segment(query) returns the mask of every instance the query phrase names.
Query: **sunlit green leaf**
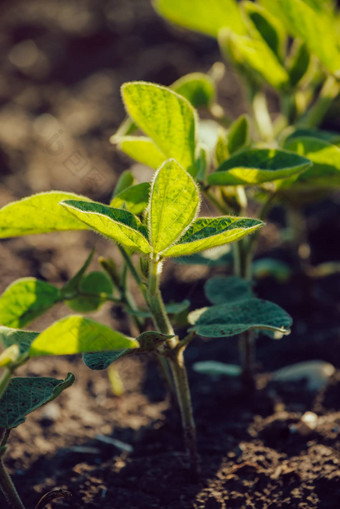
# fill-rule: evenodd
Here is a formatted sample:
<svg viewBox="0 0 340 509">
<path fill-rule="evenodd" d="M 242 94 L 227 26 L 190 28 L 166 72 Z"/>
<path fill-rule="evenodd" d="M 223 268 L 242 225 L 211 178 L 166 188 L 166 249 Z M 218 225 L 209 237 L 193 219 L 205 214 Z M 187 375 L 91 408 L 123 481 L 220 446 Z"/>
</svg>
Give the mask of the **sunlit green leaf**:
<svg viewBox="0 0 340 509">
<path fill-rule="evenodd" d="M 38 332 L 35 332 L 20 330 L 3 326 L 0 326 L 0 343 L 3 347 L 7 348 L 14 345 L 18 345 L 20 355 L 28 352 L 31 344 L 33 341 L 39 334 Z"/>
<path fill-rule="evenodd" d="M 311 166 L 310 160 L 291 152 L 273 149 L 250 149 L 242 152 L 228 159 L 219 166 L 216 171 L 208 176 L 207 180 L 210 185 L 255 185 L 275 180 L 282 179 L 301 173 Z"/>
<path fill-rule="evenodd" d="M 140 136 L 126 136 L 119 139 L 118 144 L 119 149 L 132 158 L 141 163 L 154 169 L 157 169 L 167 158 L 163 152 L 159 149 L 152 139 L 146 137 Z"/>
<path fill-rule="evenodd" d="M 309 48 L 331 72 L 338 72 L 340 69 L 340 62 L 339 39 L 335 21 L 335 17 L 329 10 L 317 7 L 320 3 L 313 4 L 309 1 L 303 0 L 276 0 L 275 2 L 271 0 L 261 0 L 261 3 L 278 16 L 291 34 L 302 39 L 306 43 Z"/>
<path fill-rule="evenodd" d="M 216 361 L 203 361 L 201 362 L 197 362 L 193 364 L 193 368 L 196 372 L 212 376 L 227 376 L 232 377 L 241 376 L 242 370 L 240 366 L 232 364 L 228 364 Z"/>
<path fill-rule="evenodd" d="M 197 310 L 189 314 L 189 319 L 190 323 L 194 324 L 189 330 L 196 331 L 200 336 L 207 337 L 227 337 L 239 334 L 247 330 L 254 329 L 259 330 L 264 329 L 278 331 L 284 334 L 289 334 L 292 321 L 291 317 L 281 308 L 274 303 L 255 298 L 251 298 L 230 305 L 226 304 L 221 304 L 210 307 Z"/>
<path fill-rule="evenodd" d="M 26 325 L 49 309 L 60 300 L 60 292 L 57 288 L 46 282 L 31 277 L 19 279 L 12 283 L 4 292 L 0 298 L 0 324 L 10 327 L 20 328 Z"/>
<path fill-rule="evenodd" d="M 234 276 L 227 277 L 223 276 L 217 276 L 209 279 L 205 284 L 204 290 L 207 298 L 212 304 L 218 304 L 234 302 L 251 298 L 253 294 L 250 283 L 238 277 Z"/>
<path fill-rule="evenodd" d="M 134 184 L 135 180 L 133 175 L 131 171 L 129 170 L 125 170 L 120 176 L 114 189 L 113 196 L 113 197 L 120 193 L 126 189 Z"/>
<path fill-rule="evenodd" d="M 36 194 L 18 201 L 12 202 L 0 209 L 0 238 L 3 238 L 65 230 L 78 230 L 89 229 L 86 225 L 72 216 L 59 205 L 60 201 L 68 199 L 76 199 L 87 200 L 87 198 L 71 193 L 55 191 Z"/>
<path fill-rule="evenodd" d="M 61 392 L 73 384 L 75 379 L 73 374 L 69 373 L 65 380 L 58 380 L 53 378 L 33 377 L 24 377 L 12 378 L 3 396 L 0 401 L 0 427 L 8 429 L 14 428 L 24 422 L 27 415 L 50 401 L 54 400 Z"/>
<path fill-rule="evenodd" d="M 235 32 L 240 33 L 244 33 L 246 29 L 242 17 L 240 9 L 235 0 L 210 0 L 209 2 L 205 0 L 195 0 L 195 3 L 191 0 L 154 0 L 154 5 L 158 13 L 172 22 L 189 29 L 203 33 L 216 38 L 220 29 L 225 26 L 232 27 Z"/>
<path fill-rule="evenodd" d="M 263 225 L 263 222 L 255 219 L 225 216 L 223 217 L 209 218 L 201 218 L 197 219 L 178 242 L 164 251 L 162 255 L 166 257 L 186 256 L 231 242 L 233 242 L 255 231 Z"/>
<path fill-rule="evenodd" d="M 188 74 L 180 78 L 170 86 L 171 88 L 184 97 L 196 108 L 201 107 L 207 107 L 211 105 L 215 99 L 216 92 L 214 83 L 211 77 L 206 74 L 197 72 Z"/>
<path fill-rule="evenodd" d="M 117 209 L 95 202 L 85 202 L 73 200 L 68 200 L 61 203 L 68 211 L 95 231 L 105 236 L 126 247 L 139 252 L 147 254 L 152 250 L 147 240 L 147 234 L 146 230 L 136 216 L 125 210 Z"/>
<path fill-rule="evenodd" d="M 313 166 L 304 173 L 300 175 L 296 181 L 296 184 L 316 186 L 329 188 L 340 185 L 340 148 L 325 141 L 307 136 L 309 137 L 294 137 L 285 141 L 285 148 L 307 157 L 313 162 Z"/>
<path fill-rule="evenodd" d="M 176 159 L 184 168 L 190 171 L 194 168 L 196 141 L 196 116 L 195 111 L 191 105 L 185 98 L 166 87 L 150 83 L 140 82 L 125 83 L 122 87 L 122 94 L 126 109 L 136 123 L 154 142 L 167 159 L 172 158 Z"/>
<path fill-rule="evenodd" d="M 129 349 L 138 347 L 137 341 L 107 326 L 81 316 L 76 315 L 63 318 L 53 324 L 40 334 L 37 337 L 32 343 L 29 352 L 30 356 L 53 355 L 66 355 L 89 352 L 99 351 Z"/>
<path fill-rule="evenodd" d="M 197 186 L 191 176 L 174 160 L 169 160 L 157 172 L 153 181 L 151 190 L 150 201 L 149 219 L 150 241 L 155 253 L 161 253 L 179 239 L 197 215 L 200 202 Z"/>
<path fill-rule="evenodd" d="M 87 367 L 93 370 L 102 370 L 106 369 L 109 365 L 123 356 L 130 351 L 127 349 L 116 351 L 108 351 L 89 353 L 83 353 L 83 361 Z"/>
<path fill-rule="evenodd" d="M 247 145 L 249 141 L 249 121 L 247 115 L 242 115 L 232 124 L 228 132 L 227 139 L 227 143 L 228 153 L 232 154 Z"/>
<path fill-rule="evenodd" d="M 125 209 L 134 214 L 138 215 L 144 212 L 147 206 L 149 198 L 150 190 L 150 183 L 144 182 L 127 188 L 120 193 L 114 196 L 110 204 L 111 207 L 115 208 L 119 208 Z"/>
<path fill-rule="evenodd" d="M 228 29 L 222 29 L 219 35 L 219 39 L 222 51 L 226 54 L 227 58 L 231 58 L 234 63 L 240 68 L 246 68 L 247 72 L 256 73 L 274 88 L 282 90 L 286 89 L 289 82 L 289 76 L 283 65 L 279 61 L 276 56 L 267 44 L 260 38 L 254 38 L 243 35 L 238 35 Z"/>
<path fill-rule="evenodd" d="M 94 271 L 84 276 L 80 283 L 77 291 L 78 295 L 76 298 L 66 301 L 67 305 L 73 310 L 77 312 L 90 312 L 99 309 L 101 305 L 106 302 L 105 295 L 112 295 L 113 289 L 113 285 L 109 276 L 102 272 L 98 271 Z M 104 293 L 104 297 L 100 295 Z"/>
</svg>

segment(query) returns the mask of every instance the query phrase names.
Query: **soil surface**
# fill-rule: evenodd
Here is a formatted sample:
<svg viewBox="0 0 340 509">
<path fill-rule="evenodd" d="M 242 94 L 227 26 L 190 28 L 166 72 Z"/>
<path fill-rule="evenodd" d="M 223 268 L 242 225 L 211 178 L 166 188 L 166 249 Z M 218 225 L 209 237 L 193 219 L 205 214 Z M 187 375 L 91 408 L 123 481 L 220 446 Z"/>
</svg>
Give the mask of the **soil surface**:
<svg viewBox="0 0 340 509">
<path fill-rule="evenodd" d="M 340 274 L 314 279 L 295 273 L 290 280 L 282 284 L 269 277 L 257 282 L 256 293 L 283 306 L 294 318 L 293 334 L 277 342 L 261 336 L 257 342 L 257 389 L 254 393 L 244 392 L 238 380 L 200 375 L 192 370 L 192 364 L 203 359 L 238 362 L 237 339 L 205 341 L 196 338 L 186 353 L 196 421 L 201 470 L 198 481 L 191 478 L 186 467 L 178 414 L 171 404 L 153 359 L 145 355 L 121 360 L 115 365 L 124 385 L 124 395 L 115 396 L 107 372 L 89 371 L 78 357 L 31 360 L 18 374 L 63 377 L 71 370 L 76 376 L 76 383 L 53 402 L 33 414 L 11 434 L 6 462 L 26 506 L 33 509 L 41 495 L 52 489 L 68 490 L 72 497 L 55 499 L 50 508 L 165 508 L 273 508 L 331 509 L 340 507 Z M 170 27 L 155 15 L 148 0 L 18 1 L 1 2 L 0 32 L 2 65 L 0 84 L 0 126 L 1 162 L 0 205 L 34 192 L 57 189 L 86 194 L 94 199 L 108 201 L 117 176 L 132 163 L 107 142 L 124 117 L 118 88 L 125 80 L 140 79 L 169 84 L 185 73 L 200 70 L 207 71 L 220 56 L 215 41 Z M 113 246 L 93 234 L 75 232 L 7 240 L 0 243 L 0 291 L 18 277 L 33 276 L 61 285 L 76 271 L 94 244 L 98 254 L 118 256 Z M 339 260 L 339 196 L 333 196 L 305 210 L 312 264 Z M 168 263 L 164 278 L 165 301 L 191 299 L 191 309 L 207 304 L 202 293 L 204 279 L 223 270 Z M 311 391 L 306 382 L 273 382 L 272 371 L 295 362 L 319 359 L 333 363 L 337 371 L 324 387 Z M 284 223 L 282 210 L 276 209 L 260 241 L 260 253 L 293 264 L 297 255 L 280 241 L 280 229 Z M 220 86 L 220 101 L 233 116 L 245 111 L 235 75 L 228 70 Z M 129 325 L 121 311 L 106 305 L 93 317 L 127 332 Z M 31 325 L 37 331 L 69 312 L 62 304 Z M 315 420 L 313 428 L 303 425 L 306 412 L 313 412 Z M 328 127 L 336 127 L 336 121 L 329 117 Z M 135 171 L 144 175 L 144 169 L 134 164 Z M 0 493 L 0 507 L 6 506 Z"/>
</svg>

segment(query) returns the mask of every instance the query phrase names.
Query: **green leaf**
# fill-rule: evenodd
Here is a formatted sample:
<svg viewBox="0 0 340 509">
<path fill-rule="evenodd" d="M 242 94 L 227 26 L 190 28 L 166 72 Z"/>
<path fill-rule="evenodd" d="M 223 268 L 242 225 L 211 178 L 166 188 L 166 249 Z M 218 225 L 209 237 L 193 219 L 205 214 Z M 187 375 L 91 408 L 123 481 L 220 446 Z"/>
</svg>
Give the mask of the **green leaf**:
<svg viewBox="0 0 340 509">
<path fill-rule="evenodd" d="M 301 173 L 311 166 L 310 160 L 291 152 L 274 149 L 253 149 L 246 150 L 228 159 L 219 166 L 216 171 L 208 176 L 207 180 L 209 185 L 257 185 L 262 183 L 285 178 Z"/>
<path fill-rule="evenodd" d="M 70 215 L 66 210 L 59 206 L 60 200 L 71 199 L 78 199 L 87 200 L 87 198 L 71 193 L 55 191 L 36 194 L 18 201 L 12 202 L 0 209 L 0 238 L 4 238 L 57 231 L 74 230 L 80 230 L 89 229 L 86 225 Z"/>
<path fill-rule="evenodd" d="M 151 248 L 147 240 L 147 233 L 145 228 L 141 223 L 138 218 L 128 211 L 117 209 L 95 202 L 85 202 L 73 200 L 68 200 L 61 203 L 68 211 L 95 231 L 113 240 L 124 247 L 146 254 L 150 252 Z"/>
<path fill-rule="evenodd" d="M 150 191 L 150 183 L 144 182 L 127 188 L 120 193 L 114 196 L 110 204 L 111 207 L 115 208 L 128 210 L 130 212 L 137 215 L 142 214 L 145 210 L 148 204 L 149 197 Z"/>
<path fill-rule="evenodd" d="M 106 326 L 84 317 L 76 315 L 63 318 L 53 324 L 40 334 L 36 338 L 31 345 L 29 353 L 31 357 L 45 355 L 66 355 L 96 351 L 119 350 L 129 348 L 138 348 L 138 342 L 131 338 Z"/>
<path fill-rule="evenodd" d="M 201 374 L 206 374 L 212 376 L 221 376 L 236 377 L 241 375 L 242 371 L 241 367 L 237 365 L 232 364 L 228 364 L 216 361 L 204 361 L 200 362 L 193 363 L 193 370 Z"/>
<path fill-rule="evenodd" d="M 0 402 L 0 427 L 7 429 L 14 428 L 24 422 L 27 415 L 45 404 L 53 400 L 64 390 L 73 384 L 75 379 L 73 374 L 69 373 L 65 380 L 59 380 L 52 378 L 34 377 L 20 377 L 11 379 L 11 380 Z"/>
<path fill-rule="evenodd" d="M 4 326 L 0 326 L 0 342 L 4 348 L 8 348 L 14 345 L 18 345 L 20 355 L 24 354 L 28 352 L 31 344 L 33 341 L 39 334 L 38 332 L 33 332 L 21 330 L 10 328 Z"/>
<path fill-rule="evenodd" d="M 270 49 L 274 52 L 279 61 L 283 60 L 285 50 L 286 36 L 283 26 L 279 18 L 276 17 L 262 6 L 252 2 L 247 1 L 242 3 L 242 5 L 257 31 L 257 32 L 265 42 Z"/>
<path fill-rule="evenodd" d="M 227 139 L 227 145 L 228 151 L 231 155 L 239 150 L 249 143 L 249 121 L 247 115 L 242 115 L 232 124 L 228 132 Z"/>
<path fill-rule="evenodd" d="M 228 29 L 222 29 L 219 35 L 219 40 L 222 52 L 234 62 L 239 69 L 244 69 L 249 73 L 255 73 L 274 88 L 284 91 L 289 83 L 289 77 L 287 72 L 274 53 L 261 38 L 253 38 L 243 35 L 238 35 Z"/>
<path fill-rule="evenodd" d="M 79 312 L 89 312 L 97 310 L 104 304 L 107 299 L 105 299 L 105 295 L 112 295 L 113 289 L 113 285 L 109 276 L 102 272 L 98 271 L 94 271 L 83 277 L 79 285 L 78 292 L 80 295 L 73 299 L 66 301 L 67 305 L 74 311 Z"/>
<path fill-rule="evenodd" d="M 218 304 L 234 302 L 251 298 L 253 295 L 250 282 L 235 276 L 225 277 L 218 276 L 220 277 L 214 277 L 208 280 L 205 284 L 204 290 L 207 298 L 212 304 Z"/>
<path fill-rule="evenodd" d="M 159 14 L 174 23 L 189 29 L 206 34 L 213 37 L 217 37 L 219 30 L 226 26 L 231 26 L 236 33 L 244 33 L 246 29 L 242 17 L 241 12 L 235 0 L 211 0 L 208 2 L 205 0 L 195 0 L 194 4 L 191 0 L 154 0 L 153 4 Z"/>
<path fill-rule="evenodd" d="M 84 275 L 92 260 L 94 252 L 94 248 L 87 258 L 82 266 L 72 278 L 65 284 L 61 290 L 61 299 L 64 299 L 74 295 L 79 287 L 81 281 Z"/>
<path fill-rule="evenodd" d="M 159 167 L 167 158 L 163 152 L 159 149 L 152 139 L 146 137 L 140 136 L 126 136 L 118 139 L 118 145 L 119 149 L 132 158 L 140 163 L 155 169 L 159 168 Z"/>
<path fill-rule="evenodd" d="M 87 367 L 93 370 L 103 370 L 107 368 L 111 363 L 117 360 L 130 351 L 127 349 L 116 351 L 108 351 L 89 353 L 83 353 L 83 361 Z"/>
<path fill-rule="evenodd" d="M 137 339 L 139 341 L 141 349 L 144 351 L 153 351 L 158 346 L 166 342 L 167 339 L 174 337 L 174 334 L 170 335 L 161 333 L 157 331 L 145 331 L 138 336 Z"/>
<path fill-rule="evenodd" d="M 258 330 L 264 329 L 281 332 L 283 334 L 289 334 L 292 321 L 291 317 L 281 308 L 274 303 L 255 298 L 251 298 L 231 305 L 225 304 L 216 305 L 209 308 L 203 308 L 195 311 L 189 314 L 189 322 L 195 325 L 189 329 L 204 337 L 227 337 L 239 334 L 245 331 L 253 329 Z"/>
<path fill-rule="evenodd" d="M 199 195 L 197 187 L 191 176 L 174 160 L 169 160 L 158 170 L 152 184 L 150 199 L 149 222 L 150 242 L 153 248 L 154 253 L 160 254 L 180 238 L 197 215 L 200 203 Z"/>
<path fill-rule="evenodd" d="M 340 144 L 340 133 L 332 131 L 322 130 L 310 128 L 298 128 L 291 134 L 289 136 L 286 140 L 287 142 L 293 138 L 299 138 L 310 137 L 319 139 L 328 142 L 328 143 L 337 145 Z"/>
<path fill-rule="evenodd" d="M 316 4 L 302 0 L 277 0 L 274 2 L 271 0 L 261 0 L 261 3 L 278 16 L 285 25 L 290 34 L 300 38 L 306 43 L 312 53 L 316 55 L 329 71 L 336 73 L 340 70 L 339 38 L 337 32 L 335 17 L 329 10 L 321 8 L 316 8 Z"/>
<path fill-rule="evenodd" d="M 313 162 L 313 166 L 305 172 L 301 174 L 293 185 L 301 185 L 314 186 L 329 188 L 340 185 L 340 148 L 323 140 L 308 136 L 306 137 L 294 137 L 285 141 L 285 148 L 307 157 Z"/>
<path fill-rule="evenodd" d="M 260 258 L 262 259 L 255 260 L 252 265 L 252 271 L 253 277 L 258 278 L 271 277 L 275 278 L 278 282 L 286 282 L 290 278 L 292 274 L 292 270 L 289 265 L 279 260 L 271 258 Z"/>
<path fill-rule="evenodd" d="M 197 219 L 180 240 L 174 245 L 165 250 L 161 255 L 165 257 L 170 257 L 185 256 L 228 243 L 236 241 L 263 226 L 263 222 L 255 219 L 225 216 L 223 217 L 209 218 L 201 218 Z"/>
<path fill-rule="evenodd" d="M 309 67 L 310 61 L 310 54 L 307 47 L 305 43 L 301 43 L 301 41 L 295 41 L 295 45 L 289 69 L 288 68 L 290 80 L 292 87 L 296 87 L 296 86 L 306 73 Z"/>
<path fill-rule="evenodd" d="M 188 74 L 180 78 L 171 85 L 171 88 L 179 94 L 185 97 L 195 108 L 202 107 L 209 107 L 214 102 L 216 94 L 215 85 L 211 77 L 206 74 L 197 72 Z"/>
<path fill-rule="evenodd" d="M 131 171 L 130 170 L 127 170 L 123 171 L 118 180 L 114 190 L 113 197 L 125 190 L 127 188 L 133 185 L 135 180 L 133 175 Z"/>
<path fill-rule="evenodd" d="M 171 314 L 173 315 L 181 313 L 187 309 L 188 309 L 190 305 L 190 301 L 186 299 L 182 301 L 181 302 L 168 304 L 165 305 L 165 309 L 167 314 Z M 127 310 L 127 312 L 131 315 L 142 317 L 150 317 L 153 315 L 147 310 L 140 310 L 136 311 L 132 310 Z"/>
<path fill-rule="evenodd" d="M 178 263 L 193 265 L 204 265 L 210 267 L 226 267 L 233 264 L 233 254 L 230 245 L 226 243 L 226 245 L 216 247 L 203 252 L 181 257 L 177 257 L 175 261 Z"/>
<path fill-rule="evenodd" d="M 125 83 L 122 87 L 122 94 L 126 109 L 136 123 L 154 142 L 160 151 L 164 154 L 166 159 L 173 158 L 177 160 L 188 172 L 194 168 L 196 143 L 196 116 L 195 111 L 189 102 L 183 97 L 166 87 L 150 83 L 142 82 Z"/>
<path fill-rule="evenodd" d="M 10 327 L 19 328 L 23 327 L 44 313 L 60 300 L 61 298 L 59 289 L 46 282 L 31 277 L 27 278 L 18 279 L 9 286 L 0 297 L 0 324 Z"/>
</svg>

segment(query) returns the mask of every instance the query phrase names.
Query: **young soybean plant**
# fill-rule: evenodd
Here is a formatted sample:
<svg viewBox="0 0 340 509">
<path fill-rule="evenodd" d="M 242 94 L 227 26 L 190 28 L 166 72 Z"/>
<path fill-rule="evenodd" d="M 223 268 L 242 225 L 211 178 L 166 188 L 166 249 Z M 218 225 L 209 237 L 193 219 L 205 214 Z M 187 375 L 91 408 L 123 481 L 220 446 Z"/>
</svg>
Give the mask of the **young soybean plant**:
<svg viewBox="0 0 340 509">
<path fill-rule="evenodd" d="M 196 104 L 210 106 L 214 103 L 213 84 L 206 78 L 193 74 L 179 80 L 170 88 L 146 82 L 131 82 L 123 85 L 122 94 L 126 109 L 131 119 L 129 123 L 125 122 L 111 140 L 127 154 L 142 163 L 154 168 L 168 157 L 175 157 L 196 180 L 204 196 L 223 214 L 247 215 L 247 191 L 257 189 L 261 191 L 262 204 L 259 208 L 259 219 L 264 218 L 274 199 L 272 190 L 276 183 L 296 178 L 312 166 L 310 160 L 287 150 L 251 147 L 248 133 L 249 127 L 247 117 L 240 117 L 230 128 L 225 141 L 221 140 L 218 125 L 212 138 L 207 135 L 204 123 L 199 118 L 189 99 Z M 246 281 L 224 278 L 214 281 L 219 287 L 220 296 L 211 298 L 211 291 L 207 296 L 212 304 L 237 305 L 243 300 L 243 313 L 247 314 L 246 326 L 241 329 L 232 325 L 233 311 L 227 313 L 222 310 L 216 315 L 195 313 L 189 316 L 194 328 L 198 327 L 199 334 L 208 337 L 229 336 L 241 334 L 239 338 L 243 379 L 248 387 L 254 385 L 254 330 L 267 330 L 267 324 L 258 319 L 267 314 L 259 300 L 251 292 L 252 266 L 256 235 L 235 243 L 234 255 L 235 275 Z M 213 328 L 199 327 L 195 320 L 204 320 L 208 318 L 221 326 Z M 288 334 L 291 321 L 287 320 L 281 323 L 281 334 Z M 137 127 L 148 136 L 131 134 Z M 175 92 L 174 88 L 184 93 L 188 99 Z M 237 287 L 244 290 L 241 299 Z M 123 134 L 127 126 L 129 134 Z"/>
<path fill-rule="evenodd" d="M 115 208 L 75 195 L 71 196 L 58 192 L 43 193 L 9 204 L 0 211 L 0 233 L 3 238 L 18 235 L 56 231 L 89 229 L 101 234 L 117 243 L 124 252 L 131 272 L 134 276 L 151 314 L 156 330 L 144 332 L 135 340 L 96 322 L 78 315 L 67 317 L 57 321 L 36 337 L 30 345 L 29 355 L 54 355 L 95 352 L 86 356 L 86 363 L 98 368 L 105 367 L 117 358 L 133 351 L 152 351 L 169 366 L 181 415 L 186 447 L 192 471 L 197 472 L 197 455 L 195 437 L 195 427 L 192 413 L 190 393 L 183 355 L 185 349 L 193 337 L 193 330 L 183 339 L 177 336 L 167 314 L 160 290 L 160 280 L 164 259 L 197 253 L 203 250 L 235 241 L 255 231 L 264 224 L 260 220 L 226 216 L 197 218 L 200 205 L 200 199 L 197 186 L 190 174 L 175 160 L 168 160 L 157 171 L 153 180 L 146 209 L 141 219 L 127 210 Z M 14 284 L 5 291 L 0 301 L 0 316 L 11 315 L 11 308 L 8 303 L 13 302 L 13 313 L 18 315 L 12 322 L 26 316 L 27 312 L 34 312 L 42 305 L 38 287 L 33 284 L 25 295 L 19 292 L 19 313 L 16 299 L 13 295 Z M 145 280 L 131 260 L 133 252 L 143 261 Z M 52 302 L 67 298 L 64 287 Z"/>
</svg>

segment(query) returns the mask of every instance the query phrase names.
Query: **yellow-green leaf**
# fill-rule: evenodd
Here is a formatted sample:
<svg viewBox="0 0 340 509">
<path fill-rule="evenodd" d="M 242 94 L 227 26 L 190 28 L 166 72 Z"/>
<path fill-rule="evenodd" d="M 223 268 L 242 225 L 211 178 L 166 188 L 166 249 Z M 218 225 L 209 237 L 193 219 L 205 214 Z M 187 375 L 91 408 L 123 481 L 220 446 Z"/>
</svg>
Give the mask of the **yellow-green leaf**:
<svg viewBox="0 0 340 509">
<path fill-rule="evenodd" d="M 157 169 L 164 161 L 167 157 L 165 155 L 157 146 L 152 139 L 146 137 L 140 136 L 124 136 L 118 140 L 118 145 L 119 149 L 132 158 L 141 163 L 154 169 Z"/>
<path fill-rule="evenodd" d="M 46 355 L 66 355 L 89 352 L 128 349 L 139 347 L 137 341 L 107 326 L 81 316 L 75 315 L 63 318 L 53 324 L 40 334 L 37 337 L 32 343 L 29 351 L 30 357 Z"/>
<path fill-rule="evenodd" d="M 196 116 L 195 111 L 191 105 L 185 98 L 166 87 L 146 82 L 129 82 L 122 85 L 122 94 L 125 106 L 129 114 L 140 128 L 152 139 L 160 151 L 165 154 L 166 159 L 174 158 L 188 171 L 193 170 L 195 158 L 196 140 Z"/>
<path fill-rule="evenodd" d="M 147 239 L 147 233 L 145 228 L 141 223 L 138 218 L 128 211 L 109 207 L 97 202 L 87 202 L 72 200 L 60 202 L 68 211 L 93 230 L 113 240 L 119 244 L 129 249 L 146 254 L 152 251 Z"/>
<path fill-rule="evenodd" d="M 265 223 L 255 219 L 224 216 L 226 217 L 206 218 L 199 218 L 193 223 L 182 238 L 174 245 L 165 250 L 162 254 L 165 257 L 187 256 L 201 251 L 232 242 L 236 241 L 260 228 Z"/>
<path fill-rule="evenodd" d="M 87 200 L 87 198 L 71 193 L 55 191 L 40 193 L 8 204 L 0 210 L 0 238 L 4 238 L 57 231 L 70 230 L 83 230 L 89 228 L 84 224 L 59 206 L 60 201 L 70 199 L 76 199 Z"/>
<path fill-rule="evenodd" d="M 192 177 L 174 160 L 169 160 L 158 170 L 152 184 L 150 199 L 149 222 L 150 242 L 155 253 L 161 253 L 179 239 L 195 218 L 198 212 L 200 201 L 197 187 Z"/>
<path fill-rule="evenodd" d="M 142 182 L 144 183 L 137 184 L 127 188 L 118 194 L 114 196 L 110 204 L 111 207 L 116 208 L 128 210 L 130 212 L 137 215 L 143 213 L 147 206 L 149 198 L 150 190 L 150 184 L 146 182 Z"/>
</svg>

